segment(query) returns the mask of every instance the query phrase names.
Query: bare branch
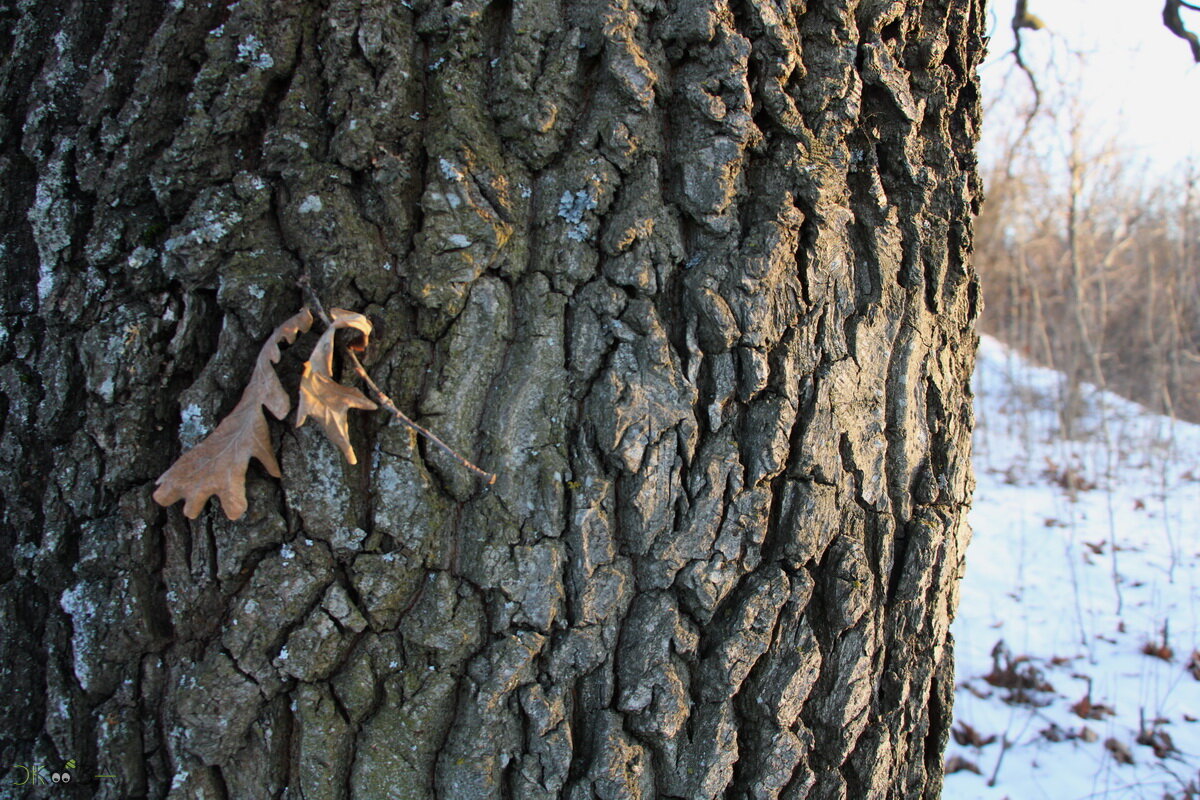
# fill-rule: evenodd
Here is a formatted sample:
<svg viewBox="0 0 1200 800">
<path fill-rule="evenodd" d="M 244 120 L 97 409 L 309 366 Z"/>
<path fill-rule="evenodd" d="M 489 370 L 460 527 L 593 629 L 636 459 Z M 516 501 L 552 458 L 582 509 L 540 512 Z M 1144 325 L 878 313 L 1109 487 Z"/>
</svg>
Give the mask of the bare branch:
<svg viewBox="0 0 1200 800">
<path fill-rule="evenodd" d="M 1184 0 L 1166 0 L 1162 15 L 1164 24 L 1173 34 L 1189 42 L 1194 60 L 1200 64 L 1200 37 L 1185 27 L 1181 15 L 1181 8 L 1186 8 L 1195 11 L 1200 11 L 1200 7 Z"/>
<path fill-rule="evenodd" d="M 1041 91 L 1033 71 L 1025 62 L 1021 51 L 1022 45 L 1022 29 L 1040 30 L 1045 26 L 1038 17 L 1029 13 L 1027 9 L 1027 0 L 1016 0 L 1011 25 L 1014 37 L 1014 43 L 1011 52 L 1017 66 L 1027 76 L 1034 98 L 1033 104 L 1026 116 L 1022 131 L 1018 137 L 1017 141 L 1024 141 L 1028 134 L 1041 107 L 1042 97 Z"/>
</svg>

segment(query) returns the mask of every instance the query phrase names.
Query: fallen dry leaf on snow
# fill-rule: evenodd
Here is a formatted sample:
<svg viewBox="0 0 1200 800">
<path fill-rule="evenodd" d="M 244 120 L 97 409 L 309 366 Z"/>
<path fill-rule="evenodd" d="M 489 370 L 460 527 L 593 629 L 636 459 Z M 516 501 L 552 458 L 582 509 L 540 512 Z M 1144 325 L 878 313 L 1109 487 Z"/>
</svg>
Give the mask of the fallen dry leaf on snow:
<svg viewBox="0 0 1200 800">
<path fill-rule="evenodd" d="M 958 727 L 953 728 L 951 733 L 955 742 L 960 745 L 981 748 L 996 741 L 996 735 L 982 736 L 975 728 L 964 721 L 959 720 Z"/>
<path fill-rule="evenodd" d="M 1079 717 L 1085 719 L 1102 720 L 1107 716 L 1115 716 L 1116 712 L 1114 708 L 1108 705 L 1101 703 L 1094 703 L 1091 698 L 1090 691 L 1076 703 L 1071 706 L 1071 710 Z"/>
<path fill-rule="evenodd" d="M 945 774 L 951 774 L 962 771 L 968 771 L 977 774 L 982 774 L 980 769 L 977 764 L 958 755 L 948 757 L 945 763 L 944 770 Z"/>
<path fill-rule="evenodd" d="M 335 333 L 338 329 L 352 328 L 363 333 L 363 347 L 373 328 L 370 321 L 362 314 L 335 308 L 330 310 L 332 323 L 321 337 L 305 365 L 300 385 L 296 425 L 301 426 L 310 415 L 320 423 L 328 439 L 341 449 L 347 460 L 352 465 L 358 462 L 349 440 L 347 414 L 350 409 L 373 410 L 378 406 L 356 389 L 339 384 L 332 378 L 332 363 Z"/>
<path fill-rule="evenodd" d="M 257 458 L 272 476 L 281 477 L 281 471 L 272 449 L 267 422 L 261 406 L 266 406 L 276 418 L 281 419 L 290 411 L 290 401 L 272 366 L 280 360 L 279 342 L 292 343 L 299 334 L 308 330 L 314 318 L 306 308 L 275 329 L 260 351 L 252 376 L 238 403 L 209 436 L 179 458 L 157 481 L 158 487 L 152 498 L 161 505 L 168 506 L 181 499 L 185 500 L 184 515 L 194 519 L 199 515 L 209 497 L 217 495 L 228 519 L 235 520 L 243 515 L 247 507 L 245 492 L 245 473 L 251 457 Z"/>
<path fill-rule="evenodd" d="M 1130 765 L 1135 763 L 1133 756 L 1129 748 L 1124 744 L 1118 740 L 1110 737 L 1105 741 L 1104 746 L 1118 763 Z"/>
</svg>

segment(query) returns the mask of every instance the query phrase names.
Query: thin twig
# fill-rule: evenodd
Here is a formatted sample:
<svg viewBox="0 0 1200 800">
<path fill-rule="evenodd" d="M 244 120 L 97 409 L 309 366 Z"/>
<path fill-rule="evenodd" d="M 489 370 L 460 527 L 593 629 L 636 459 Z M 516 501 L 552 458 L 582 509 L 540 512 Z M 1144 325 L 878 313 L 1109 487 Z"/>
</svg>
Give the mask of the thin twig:
<svg viewBox="0 0 1200 800">
<path fill-rule="evenodd" d="M 1006 754 L 1011 745 L 1006 732 L 1001 736 L 1001 747 L 1000 752 L 991 775 L 986 782 L 987 787 L 995 787 L 997 780 L 999 770 Z"/>
<path fill-rule="evenodd" d="M 343 352 L 357 375 L 368 387 L 376 402 L 387 410 L 399 421 L 438 447 L 469 470 L 486 479 L 488 485 L 494 484 L 497 478 L 496 474 L 485 471 L 461 455 L 430 431 L 414 421 L 401 411 L 387 394 L 375 383 L 355 353 L 348 348 L 343 348 Z M 333 324 L 314 290 L 308 275 L 304 273 L 298 281 L 301 288 L 320 319 L 324 322 L 327 327 Z"/>
<path fill-rule="evenodd" d="M 1042 105 L 1042 94 L 1033 70 L 1026 64 L 1022 52 L 1022 29 L 1028 29 L 1037 30 L 1041 28 L 1041 22 L 1028 14 L 1026 0 L 1017 0 L 1011 24 L 1014 38 L 1014 43 L 1010 52 L 1020 70 L 1026 75 L 1034 97 L 1033 105 L 1026 116 L 1022 132 L 1017 141 L 1024 141 L 1028 135 Z"/>
<path fill-rule="evenodd" d="M 458 453 L 431 432 L 406 416 L 378 386 L 367 372 L 356 355 L 351 351 L 346 351 L 352 366 L 357 374 L 370 389 L 377 402 L 392 413 L 394 417 L 437 446 L 469 470 L 486 479 L 489 485 L 495 483 L 497 476 L 480 468 Z"/>
</svg>

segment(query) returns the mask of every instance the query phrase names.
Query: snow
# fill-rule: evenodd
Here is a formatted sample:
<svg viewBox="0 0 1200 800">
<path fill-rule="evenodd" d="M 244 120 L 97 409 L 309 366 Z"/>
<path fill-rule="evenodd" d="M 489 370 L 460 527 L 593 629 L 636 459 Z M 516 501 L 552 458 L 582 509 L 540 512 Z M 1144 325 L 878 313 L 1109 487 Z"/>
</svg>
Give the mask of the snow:
<svg viewBox="0 0 1200 800">
<path fill-rule="evenodd" d="M 947 775 L 943 797 L 965 800 L 1183 797 L 1189 784 L 1200 783 L 1200 682 L 1188 668 L 1198 644 L 1197 564 L 1200 538 L 1190 515 L 1200 510 L 1200 427 L 1152 414 L 1121 398 L 1084 386 L 1085 408 L 1075 429 L 1085 431 L 1070 441 L 1061 435 L 1058 411 L 1063 386 L 1058 373 L 1030 365 L 999 342 L 983 338 L 975 378 L 977 424 L 974 460 L 978 484 L 970 520 L 975 534 L 968 552 L 957 617 L 952 629 L 956 642 L 955 734 L 947 749 L 948 760 L 973 763 L 982 774 L 961 770 Z M 1009 703 L 1012 691 L 985 679 L 993 670 L 993 650 L 999 648 L 996 660 L 1042 686 Z M 1092 719 L 1076 713 L 1085 696 L 1090 699 Z M 1123 750 L 1133 757 L 1130 765 L 1117 758 Z"/>
</svg>

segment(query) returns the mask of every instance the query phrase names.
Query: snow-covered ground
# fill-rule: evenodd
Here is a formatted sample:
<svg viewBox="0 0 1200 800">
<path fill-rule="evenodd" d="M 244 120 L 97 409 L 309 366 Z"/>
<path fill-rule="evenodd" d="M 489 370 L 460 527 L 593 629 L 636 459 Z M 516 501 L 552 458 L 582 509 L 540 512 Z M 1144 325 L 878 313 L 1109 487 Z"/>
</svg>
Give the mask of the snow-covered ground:
<svg viewBox="0 0 1200 800">
<path fill-rule="evenodd" d="M 1200 533 L 1200 427 L 1153 415 L 1126 400 L 1090 390 L 1082 422 L 1086 433 L 1068 441 L 1059 434 L 1060 378 L 1057 373 L 1030 365 L 999 342 L 983 338 L 975 380 L 977 427 L 974 455 L 978 485 L 971 520 L 974 529 L 954 632 L 958 662 L 954 736 L 947 750 L 948 770 L 943 798 L 961 800 L 1200 797 Z"/>
</svg>

